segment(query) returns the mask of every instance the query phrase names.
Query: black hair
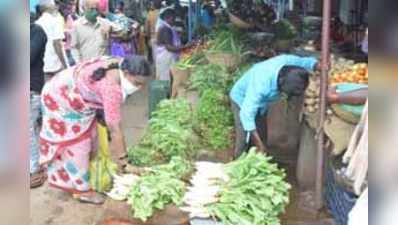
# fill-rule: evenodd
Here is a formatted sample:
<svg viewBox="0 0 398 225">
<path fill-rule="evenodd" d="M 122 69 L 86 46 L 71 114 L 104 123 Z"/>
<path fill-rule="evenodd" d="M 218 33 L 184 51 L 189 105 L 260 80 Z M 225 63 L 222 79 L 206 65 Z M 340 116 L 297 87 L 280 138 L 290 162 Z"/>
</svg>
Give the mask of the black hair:
<svg viewBox="0 0 398 225">
<path fill-rule="evenodd" d="M 101 67 L 94 71 L 91 77 L 92 80 L 97 81 L 98 81 L 105 77 L 107 72 L 114 69 L 119 69 L 119 64 L 117 63 L 113 63 L 109 65 L 107 66 L 109 67 L 103 68 L 105 67 Z"/>
<path fill-rule="evenodd" d="M 161 19 L 164 20 L 169 17 L 174 17 L 174 18 L 176 17 L 176 13 L 174 9 L 168 8 L 170 9 L 166 9 L 160 16 Z"/>
<path fill-rule="evenodd" d="M 148 61 L 146 60 L 144 56 L 135 55 L 126 58 L 125 57 L 121 65 L 121 69 L 124 70 L 126 70 L 130 73 L 128 74 L 143 76 L 145 77 L 150 76 L 150 65 Z"/>
<path fill-rule="evenodd" d="M 91 74 L 91 79 L 94 81 L 98 81 L 104 78 L 105 77 L 107 72 L 111 70 L 116 69 L 126 70 L 130 73 L 129 74 L 135 75 L 146 76 L 145 77 L 150 75 L 150 67 L 149 63 L 143 56 L 139 56 L 135 55 L 136 56 L 125 57 L 119 67 L 119 63 L 112 63 L 105 68 L 101 67 L 94 71 L 92 75 Z"/>
<path fill-rule="evenodd" d="M 309 83 L 309 72 L 305 69 L 301 67 L 297 66 L 284 66 L 280 71 L 278 77 L 278 89 L 282 92 L 284 92 L 290 96 L 299 96 L 303 94 Z"/>
<path fill-rule="evenodd" d="M 154 8 L 157 9 L 161 9 L 162 5 L 162 1 L 160 0 L 154 0 L 153 3 Z"/>
</svg>

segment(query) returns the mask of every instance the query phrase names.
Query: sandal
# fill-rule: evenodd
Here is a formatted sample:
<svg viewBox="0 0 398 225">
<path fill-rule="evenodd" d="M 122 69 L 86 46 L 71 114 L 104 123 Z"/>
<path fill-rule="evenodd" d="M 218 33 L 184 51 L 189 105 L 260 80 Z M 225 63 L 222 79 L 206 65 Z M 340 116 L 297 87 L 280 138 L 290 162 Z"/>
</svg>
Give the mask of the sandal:
<svg viewBox="0 0 398 225">
<path fill-rule="evenodd" d="M 77 194 L 73 194 L 73 198 L 77 199 L 79 202 L 84 203 L 97 205 L 101 205 L 104 204 L 105 200 L 106 200 L 105 196 L 99 193 L 95 192 L 87 192 L 85 193 Z"/>
<path fill-rule="evenodd" d="M 47 179 L 47 177 L 46 170 L 43 168 L 42 167 L 39 171 L 30 175 L 30 188 L 32 189 L 40 187 L 44 184 Z"/>
</svg>

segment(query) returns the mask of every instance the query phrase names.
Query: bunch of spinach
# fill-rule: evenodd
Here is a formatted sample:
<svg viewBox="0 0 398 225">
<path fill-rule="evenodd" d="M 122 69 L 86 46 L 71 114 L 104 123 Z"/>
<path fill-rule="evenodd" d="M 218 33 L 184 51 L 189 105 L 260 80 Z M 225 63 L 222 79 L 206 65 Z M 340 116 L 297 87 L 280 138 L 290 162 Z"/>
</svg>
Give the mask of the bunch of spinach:
<svg viewBox="0 0 398 225">
<path fill-rule="evenodd" d="M 289 201 L 289 193 L 290 185 L 285 181 L 286 175 L 284 171 L 278 168 L 276 164 L 271 163 L 271 157 L 267 157 L 260 153 L 256 153 L 256 149 L 252 148 L 248 154 L 244 154 L 237 160 L 226 165 L 225 170 L 231 180 L 225 183 L 218 203 L 212 204 L 208 206 L 208 211 L 214 216 L 220 219 L 226 225 L 280 225 L 279 215 L 284 212 L 285 208 Z"/>
<path fill-rule="evenodd" d="M 145 221 L 150 217 L 158 210 L 162 210 L 169 204 L 174 204 L 178 206 L 182 204 L 184 195 L 186 190 L 186 186 L 182 179 L 185 176 L 193 171 L 193 168 L 190 162 L 180 157 L 173 157 L 169 164 L 161 165 L 150 168 L 147 173 L 140 177 L 138 181 L 134 185 L 131 190 L 128 199 L 128 204 L 130 204 L 136 218 Z"/>
<path fill-rule="evenodd" d="M 129 160 L 134 164 L 138 166 L 149 166 L 167 162 L 174 156 L 180 156 L 188 159 L 194 156 L 197 145 L 196 135 L 194 132 L 192 123 L 193 119 L 193 113 L 189 102 L 183 99 L 176 99 L 174 100 L 164 100 L 160 102 L 157 110 L 153 112 L 151 120 L 149 122 L 149 126 L 138 145 L 130 147 L 128 151 L 129 155 Z"/>
<path fill-rule="evenodd" d="M 201 96 L 205 90 L 212 89 L 220 90 L 227 94 L 228 88 L 231 78 L 230 74 L 225 67 L 219 65 L 211 64 L 204 65 L 197 66 L 195 70 L 190 78 L 190 87 L 198 91 Z"/>
<path fill-rule="evenodd" d="M 197 107 L 195 113 L 194 111 L 195 119 L 196 129 L 201 137 L 202 144 L 209 147 L 214 150 L 224 150 L 230 148 L 232 145 L 232 139 L 231 134 L 233 130 L 233 116 L 231 111 L 230 111 L 228 98 L 222 91 L 214 89 L 207 89 L 201 96 Z"/>
</svg>

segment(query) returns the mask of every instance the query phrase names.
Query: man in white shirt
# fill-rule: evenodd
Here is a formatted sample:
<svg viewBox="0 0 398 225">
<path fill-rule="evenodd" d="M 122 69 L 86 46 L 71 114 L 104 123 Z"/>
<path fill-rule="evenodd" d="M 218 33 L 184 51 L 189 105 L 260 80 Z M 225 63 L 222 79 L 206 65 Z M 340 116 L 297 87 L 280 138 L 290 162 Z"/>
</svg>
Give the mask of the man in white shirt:
<svg viewBox="0 0 398 225">
<path fill-rule="evenodd" d="M 75 25 L 71 33 L 71 44 L 72 52 L 74 57 L 77 62 L 93 59 L 93 58 L 108 55 L 109 51 L 109 39 L 111 32 L 117 32 L 123 29 L 116 24 L 104 18 L 100 18 L 99 1 L 97 0 L 85 0 L 85 11 L 84 16 L 77 20 Z"/>
<path fill-rule="evenodd" d="M 50 78 L 57 73 L 64 69 L 67 65 L 64 56 L 62 44 L 63 39 L 65 38 L 64 33 L 64 28 L 62 23 L 58 16 L 57 8 L 54 0 L 40 0 L 39 5 L 42 13 L 40 18 L 35 22 L 42 27 L 46 34 L 48 39 L 45 52 L 44 59 L 44 71 L 46 75 L 46 78 Z"/>
</svg>

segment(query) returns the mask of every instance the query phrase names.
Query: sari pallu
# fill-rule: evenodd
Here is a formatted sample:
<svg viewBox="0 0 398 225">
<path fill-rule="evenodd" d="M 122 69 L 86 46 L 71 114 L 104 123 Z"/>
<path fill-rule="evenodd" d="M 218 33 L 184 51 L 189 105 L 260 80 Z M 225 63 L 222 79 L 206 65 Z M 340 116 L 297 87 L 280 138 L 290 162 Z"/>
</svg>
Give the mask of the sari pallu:
<svg viewBox="0 0 398 225">
<path fill-rule="evenodd" d="M 72 68 L 65 70 L 58 74 L 45 85 L 42 92 L 42 106 L 43 120 L 42 129 L 40 135 L 40 163 L 48 167 L 48 181 L 50 185 L 66 191 L 76 193 L 89 191 L 89 175 L 88 171 L 89 167 L 90 154 L 96 150 L 97 141 L 96 138 L 96 131 L 95 108 L 92 107 L 92 103 L 86 102 L 81 95 L 80 88 L 76 86 L 76 77 L 79 71 L 85 64 L 81 66 Z"/>
</svg>

